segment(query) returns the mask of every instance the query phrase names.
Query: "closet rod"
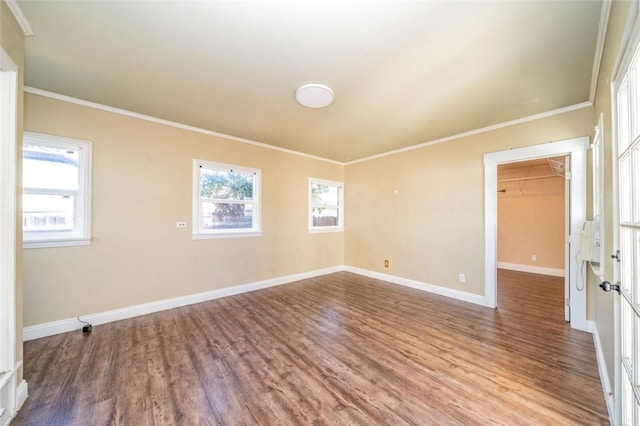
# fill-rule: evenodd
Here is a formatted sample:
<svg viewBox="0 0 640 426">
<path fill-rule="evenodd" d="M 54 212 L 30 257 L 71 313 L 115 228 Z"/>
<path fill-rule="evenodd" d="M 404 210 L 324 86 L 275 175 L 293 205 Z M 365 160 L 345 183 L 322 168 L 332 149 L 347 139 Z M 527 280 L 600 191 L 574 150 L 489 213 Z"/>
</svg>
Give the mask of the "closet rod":
<svg viewBox="0 0 640 426">
<path fill-rule="evenodd" d="M 543 179 L 559 177 L 563 178 L 565 176 L 559 175 L 547 175 L 543 176 L 536 176 L 519 178 L 505 179 L 498 180 L 498 183 L 508 182 L 532 180 L 539 179 Z"/>
</svg>

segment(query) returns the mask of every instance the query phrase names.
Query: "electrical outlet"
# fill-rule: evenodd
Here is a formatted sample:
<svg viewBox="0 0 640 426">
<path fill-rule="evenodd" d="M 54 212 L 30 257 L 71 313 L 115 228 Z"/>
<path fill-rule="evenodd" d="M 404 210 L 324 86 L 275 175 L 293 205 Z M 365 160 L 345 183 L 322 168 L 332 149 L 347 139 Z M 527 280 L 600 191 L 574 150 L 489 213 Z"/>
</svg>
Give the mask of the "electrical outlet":
<svg viewBox="0 0 640 426">
<path fill-rule="evenodd" d="M 537 254 L 536 256 L 535 254 L 531 256 L 531 260 L 533 261 L 537 261 Z"/>
<path fill-rule="evenodd" d="M 176 227 L 179 228 L 186 228 L 187 226 L 187 222 L 176 222 Z"/>
<path fill-rule="evenodd" d="M 460 283 L 464 283 L 466 279 L 465 274 L 459 274 L 459 278 L 458 279 Z"/>
<path fill-rule="evenodd" d="M 384 267 L 387 268 L 389 267 L 389 260 L 385 260 L 384 263 Z"/>
</svg>

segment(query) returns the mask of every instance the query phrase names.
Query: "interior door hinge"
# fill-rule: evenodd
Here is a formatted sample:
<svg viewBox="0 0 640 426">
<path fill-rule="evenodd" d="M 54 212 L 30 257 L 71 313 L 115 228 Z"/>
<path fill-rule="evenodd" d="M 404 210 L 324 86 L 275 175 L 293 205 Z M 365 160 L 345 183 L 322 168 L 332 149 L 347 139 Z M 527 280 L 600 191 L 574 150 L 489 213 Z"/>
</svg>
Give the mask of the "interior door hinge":
<svg viewBox="0 0 640 426">
<path fill-rule="evenodd" d="M 571 180 L 571 171 L 567 171 L 566 173 L 565 171 L 565 179 L 567 180 Z"/>
<path fill-rule="evenodd" d="M 565 300 L 565 304 L 566 306 L 570 306 L 570 298 L 566 298 Z"/>
</svg>

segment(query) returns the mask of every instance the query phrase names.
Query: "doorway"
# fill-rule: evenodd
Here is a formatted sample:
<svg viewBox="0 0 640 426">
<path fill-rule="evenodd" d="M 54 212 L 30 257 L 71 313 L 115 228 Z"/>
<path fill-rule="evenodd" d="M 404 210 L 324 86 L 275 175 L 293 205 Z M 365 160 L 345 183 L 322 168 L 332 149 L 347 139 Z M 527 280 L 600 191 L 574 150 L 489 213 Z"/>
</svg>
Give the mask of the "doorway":
<svg viewBox="0 0 640 426">
<path fill-rule="evenodd" d="M 485 305 L 495 308 L 497 304 L 497 200 L 498 183 L 497 174 L 498 165 L 515 162 L 557 156 L 569 156 L 572 168 L 568 181 L 569 192 L 568 203 L 569 214 L 567 227 L 565 259 L 565 282 L 569 289 L 569 318 L 572 328 L 587 331 L 586 312 L 586 289 L 583 282 L 585 275 L 583 265 L 572 261 L 576 256 L 580 248 L 580 233 L 586 217 L 586 152 L 589 146 L 589 137 L 582 137 L 561 141 L 485 154 L 484 158 L 485 176 Z"/>
<path fill-rule="evenodd" d="M 497 301 L 498 307 L 503 308 L 513 305 L 521 306 L 525 299 L 530 298 L 537 301 L 535 316 L 558 322 L 570 320 L 569 308 L 565 301 L 569 299 L 570 293 L 565 278 L 565 230 L 567 226 L 569 213 L 566 196 L 570 192 L 565 178 L 570 170 L 569 156 L 551 157 L 508 163 L 498 165 L 497 215 L 498 219 L 497 260 L 498 276 Z"/>
</svg>

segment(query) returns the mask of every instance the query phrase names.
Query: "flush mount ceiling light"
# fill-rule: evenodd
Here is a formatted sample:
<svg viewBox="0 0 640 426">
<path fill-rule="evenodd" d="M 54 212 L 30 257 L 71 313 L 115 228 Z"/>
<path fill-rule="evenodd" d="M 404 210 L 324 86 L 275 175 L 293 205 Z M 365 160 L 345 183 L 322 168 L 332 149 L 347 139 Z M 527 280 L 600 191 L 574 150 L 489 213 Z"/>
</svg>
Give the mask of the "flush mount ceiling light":
<svg viewBox="0 0 640 426">
<path fill-rule="evenodd" d="M 331 88 L 322 84 L 306 84 L 296 89 L 295 96 L 296 100 L 302 105 L 311 108 L 322 108 L 331 104 L 334 99 L 334 94 Z"/>
</svg>

